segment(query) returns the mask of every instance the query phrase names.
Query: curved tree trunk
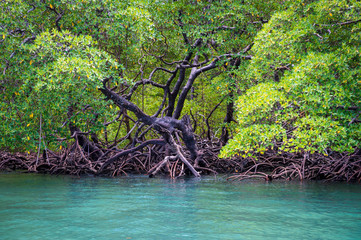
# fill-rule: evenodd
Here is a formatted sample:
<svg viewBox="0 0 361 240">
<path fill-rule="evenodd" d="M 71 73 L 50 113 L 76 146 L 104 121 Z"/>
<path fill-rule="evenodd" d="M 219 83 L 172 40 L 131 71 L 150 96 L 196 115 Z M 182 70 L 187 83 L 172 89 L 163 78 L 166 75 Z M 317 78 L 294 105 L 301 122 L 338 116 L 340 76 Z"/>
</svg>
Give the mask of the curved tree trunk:
<svg viewBox="0 0 361 240">
<path fill-rule="evenodd" d="M 150 126 L 158 132 L 163 138 L 166 143 L 170 145 L 172 149 L 177 155 L 188 167 L 195 176 L 199 177 L 200 175 L 186 159 L 181 151 L 179 146 L 175 142 L 172 135 L 175 131 L 180 131 L 182 135 L 182 138 L 186 146 L 190 153 L 192 160 L 195 160 L 198 156 L 196 143 L 194 135 L 190 124 L 190 120 L 188 116 L 183 117 L 181 120 L 176 119 L 172 117 L 167 117 L 158 118 L 150 116 L 146 114 L 137 106 L 111 90 L 107 88 L 106 83 L 111 79 L 107 79 L 103 80 L 103 87 L 99 90 L 106 96 L 106 100 L 110 100 L 114 102 L 119 108 L 124 109 L 131 111 L 135 114 L 139 121 L 145 124 Z"/>
<path fill-rule="evenodd" d="M 82 148 L 84 152 L 88 153 L 89 156 L 91 160 L 96 161 L 100 158 L 103 154 L 102 150 L 100 149 L 83 134 L 81 132 L 79 128 L 74 124 L 70 121 L 69 122 L 69 129 L 72 137 L 74 137 L 79 144 L 80 147 Z M 73 114 L 73 108 L 71 105 L 68 109 L 68 120 Z"/>
</svg>

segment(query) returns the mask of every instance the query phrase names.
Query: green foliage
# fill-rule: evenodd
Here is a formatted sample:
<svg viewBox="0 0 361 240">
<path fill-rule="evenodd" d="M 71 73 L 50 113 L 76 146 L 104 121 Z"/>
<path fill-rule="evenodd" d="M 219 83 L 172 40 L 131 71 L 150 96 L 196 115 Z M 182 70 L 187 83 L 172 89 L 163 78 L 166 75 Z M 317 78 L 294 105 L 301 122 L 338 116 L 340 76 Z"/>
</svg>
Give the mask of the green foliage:
<svg viewBox="0 0 361 240">
<path fill-rule="evenodd" d="M 361 86 L 360 75 L 361 45 L 361 23 L 359 15 L 361 8 L 360 2 L 354 1 L 316 1 L 309 3 L 299 1 L 286 10 L 274 14 L 268 24 L 258 33 L 253 50 L 254 56 L 247 70 L 248 81 L 252 82 L 256 85 L 251 88 L 237 100 L 238 122 L 238 133 L 222 151 L 221 156 L 225 157 L 237 154 L 262 153 L 268 148 L 280 144 L 279 150 L 289 152 L 321 152 L 327 155 L 329 151 L 352 152 L 361 145 L 361 125 L 354 122 L 360 112 Z"/>
<path fill-rule="evenodd" d="M 100 80 L 110 76 L 114 76 L 120 65 L 106 53 L 99 50 L 90 36 L 74 36 L 69 31 L 58 32 L 54 30 L 50 32 L 44 32 L 38 36 L 32 45 L 23 45 L 21 50 L 24 57 L 19 63 L 22 70 L 17 77 L 18 85 L 6 88 L 12 93 L 6 94 L 1 106 L 2 111 L 1 118 L 6 121 L 1 125 L 3 144 L 13 150 L 19 141 L 26 143 L 27 149 L 35 149 L 38 143 L 39 135 L 45 136 L 48 143 L 54 142 L 58 138 L 69 137 L 69 130 L 64 126 L 67 120 L 75 123 L 85 131 L 100 131 L 102 118 L 96 116 L 101 115 L 105 116 L 106 106 L 104 101 L 99 101 L 99 94 L 97 90 L 101 85 Z M 67 116 L 69 106 L 73 107 L 76 112 L 69 120 Z M 9 121 L 13 123 L 8 126 Z M 13 136 L 17 136 L 14 140 Z"/>
<path fill-rule="evenodd" d="M 216 59 L 223 54 L 233 54 L 233 57 L 223 57 L 218 61 L 216 70 L 201 74 L 193 85 L 193 93 L 188 95 L 183 114 L 193 113 L 199 124 L 197 134 L 204 134 L 206 130 L 204 121 L 213 107 L 220 102 L 223 97 L 228 96 L 209 121 L 216 133 L 223 121 L 226 103 L 236 99 L 238 132 L 222 152 L 222 157 L 237 154 L 252 156 L 256 153 L 262 153 L 277 143 L 282 151 L 319 151 L 327 154 L 330 149 L 336 151 L 352 151 L 354 147 L 360 146 L 360 124 L 354 121 L 358 112 L 349 108 L 360 108 L 360 26 L 360 3 L 356 1 L 283 1 L 279 0 L 265 1 L 257 0 L 233 1 L 186 1 L 144 0 L 130 1 L 58 0 L 36 1 L 35 0 L 2 1 L 3 10 L 0 14 L 0 65 L 2 72 L 0 79 L 0 89 L 2 100 L 0 104 L 0 147 L 12 150 L 33 150 L 39 147 L 59 148 L 59 139 L 69 138 L 68 124 L 73 121 L 83 132 L 97 132 L 102 139 L 124 136 L 134 126 L 132 121 L 118 129 L 119 124 L 103 124 L 113 120 L 119 109 L 104 101 L 98 90 L 103 78 L 114 77 L 108 86 L 123 94 L 131 88 L 134 81 L 147 79 L 155 67 L 163 67 L 172 71 L 176 65 L 168 64 L 175 61 L 179 64 L 191 51 L 199 56 L 199 62 Z M 130 99 L 151 116 L 156 112 L 163 99 L 163 90 L 147 85 L 137 89 Z M 160 84 L 165 84 L 170 75 L 166 72 L 157 71 L 152 80 Z M 203 38 L 203 46 L 195 48 L 191 45 L 199 38 Z M 243 61 L 244 54 L 252 54 L 252 61 Z M 72 116 L 68 116 L 69 106 L 75 110 Z M 253 45 L 250 51 L 243 52 L 245 47 Z M 235 57 L 239 57 L 240 62 L 236 64 Z M 238 99 L 233 96 L 237 93 L 241 95 Z M 192 71 L 188 67 L 185 76 Z"/>
</svg>

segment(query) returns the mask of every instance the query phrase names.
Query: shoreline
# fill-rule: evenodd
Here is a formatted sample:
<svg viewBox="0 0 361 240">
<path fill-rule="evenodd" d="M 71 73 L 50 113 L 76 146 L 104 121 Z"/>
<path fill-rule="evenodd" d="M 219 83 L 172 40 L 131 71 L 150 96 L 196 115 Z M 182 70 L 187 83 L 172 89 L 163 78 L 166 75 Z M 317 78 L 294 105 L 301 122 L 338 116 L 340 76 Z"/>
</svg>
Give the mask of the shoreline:
<svg viewBox="0 0 361 240">
<path fill-rule="evenodd" d="M 278 179 L 289 181 L 319 180 L 329 182 L 361 182 L 361 157 L 360 150 L 357 148 L 353 154 L 343 154 L 335 153 L 330 156 L 323 156 L 319 154 L 310 155 L 307 160 L 300 154 L 296 155 L 284 154 L 274 154 L 274 152 L 268 152 L 263 155 L 258 156 L 258 160 L 247 158 L 220 159 L 213 156 L 205 161 L 201 161 L 199 165 L 194 167 L 202 176 L 225 174 L 229 176 L 226 180 L 235 181 L 240 181 L 248 179 L 261 179 L 265 181 L 280 180 Z M 11 172 L 22 171 L 22 173 L 37 173 L 53 175 L 94 176 L 109 177 L 133 175 L 148 175 L 148 177 L 154 177 L 153 171 L 156 167 L 158 169 L 157 174 L 164 177 L 175 178 L 191 175 L 188 169 L 179 161 L 168 162 L 166 165 L 161 163 L 158 158 L 151 162 L 147 165 L 139 159 L 133 159 L 130 157 L 120 159 L 107 167 L 106 171 L 100 172 L 96 171 L 101 168 L 102 164 L 97 162 L 84 161 L 81 156 L 71 155 L 67 156 L 64 152 L 58 153 L 50 152 L 38 158 L 35 154 L 30 154 L 18 152 L 12 153 L 4 151 L 0 151 L 0 172 Z M 53 155 L 44 159 L 45 156 Z"/>
</svg>

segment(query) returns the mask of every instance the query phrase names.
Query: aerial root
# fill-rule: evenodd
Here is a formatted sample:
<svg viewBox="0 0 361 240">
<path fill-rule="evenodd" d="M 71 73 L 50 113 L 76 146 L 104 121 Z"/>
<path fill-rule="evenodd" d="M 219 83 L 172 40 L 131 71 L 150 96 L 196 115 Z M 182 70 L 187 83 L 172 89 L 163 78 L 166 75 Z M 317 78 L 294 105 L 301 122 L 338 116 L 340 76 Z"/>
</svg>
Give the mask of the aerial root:
<svg viewBox="0 0 361 240">
<path fill-rule="evenodd" d="M 275 179 L 294 180 L 308 180 L 345 181 L 350 182 L 361 181 L 361 157 L 357 148 L 354 154 L 333 153 L 327 156 L 318 153 L 312 154 L 297 153 L 299 154 L 284 153 L 280 154 L 275 151 L 267 151 L 264 155 L 259 155 L 257 160 L 250 158 L 240 158 L 222 159 L 218 158 L 220 147 L 217 143 L 201 140 L 198 144 L 198 158 L 194 160 L 191 159 L 189 152 L 178 143 L 174 143 L 172 152 L 167 151 L 165 146 L 159 145 L 150 145 L 146 148 L 137 150 L 121 156 L 112 162 L 108 161 L 120 152 L 113 149 L 103 149 L 106 154 L 96 161 L 90 159 L 91 153 L 85 151 L 75 143 L 57 153 L 47 150 L 36 162 L 37 156 L 33 154 L 0 152 L 0 170 L 23 170 L 27 172 L 33 172 L 55 174 L 114 176 L 132 174 L 147 174 L 151 177 L 155 175 L 167 175 L 172 178 L 177 178 L 187 174 L 195 176 L 221 173 L 232 174 L 228 179 L 234 181 L 239 181 L 256 178 L 270 181 Z"/>
<path fill-rule="evenodd" d="M 296 179 L 301 180 L 314 180 L 337 181 L 348 181 L 346 182 L 356 181 L 361 182 L 361 157 L 356 149 L 355 153 L 351 154 L 344 154 L 334 153 L 327 156 L 317 153 L 314 154 L 302 153 L 295 154 L 285 153 L 280 154 L 274 151 L 269 151 L 263 155 L 258 156 L 257 162 L 252 159 L 245 159 L 245 164 L 243 170 L 239 173 L 235 174 L 228 178 L 230 180 L 239 181 L 251 178 L 260 178 L 269 181 L 275 179 L 279 179 L 292 180 Z"/>
</svg>

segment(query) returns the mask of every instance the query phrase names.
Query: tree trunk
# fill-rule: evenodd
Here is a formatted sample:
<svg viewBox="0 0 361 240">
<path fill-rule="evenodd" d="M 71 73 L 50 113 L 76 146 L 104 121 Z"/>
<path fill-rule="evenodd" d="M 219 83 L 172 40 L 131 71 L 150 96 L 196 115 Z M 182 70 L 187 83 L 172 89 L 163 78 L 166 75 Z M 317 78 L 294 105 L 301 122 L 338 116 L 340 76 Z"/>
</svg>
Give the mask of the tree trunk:
<svg viewBox="0 0 361 240">
<path fill-rule="evenodd" d="M 233 119 L 234 112 L 234 108 L 233 93 L 232 90 L 228 95 L 228 96 L 231 100 L 227 103 L 226 114 L 226 115 L 223 122 L 226 125 L 222 127 L 221 142 L 222 145 L 225 145 L 228 141 L 230 137 L 229 131 L 227 127 L 228 123 L 229 125 Z"/>
<path fill-rule="evenodd" d="M 190 124 L 190 120 L 188 116 L 185 116 L 180 120 L 168 116 L 160 118 L 153 117 L 146 114 L 137 106 L 111 90 L 107 88 L 106 83 L 110 80 L 106 78 L 103 82 L 103 87 L 99 90 L 107 97 L 106 100 L 110 100 L 114 102 L 118 107 L 126 109 L 133 112 L 135 114 L 139 121 L 147 125 L 151 126 L 163 137 L 164 141 L 172 147 L 172 149 L 178 156 L 190 169 L 195 176 L 199 177 L 199 175 L 194 169 L 190 163 L 186 160 L 184 156 L 175 142 L 172 135 L 176 131 L 180 131 L 182 135 L 182 138 L 186 146 L 190 153 L 192 160 L 195 160 L 198 156 L 196 143 L 192 128 Z"/>
<path fill-rule="evenodd" d="M 84 152 L 88 153 L 89 156 L 91 160 L 96 161 L 100 158 L 103 154 L 102 150 L 100 149 L 93 143 L 83 134 L 81 134 L 81 132 L 79 128 L 69 120 L 69 129 L 72 137 L 74 137 L 79 144 L 83 150 Z M 68 109 L 68 120 L 73 114 L 73 108 L 71 105 Z"/>
</svg>

